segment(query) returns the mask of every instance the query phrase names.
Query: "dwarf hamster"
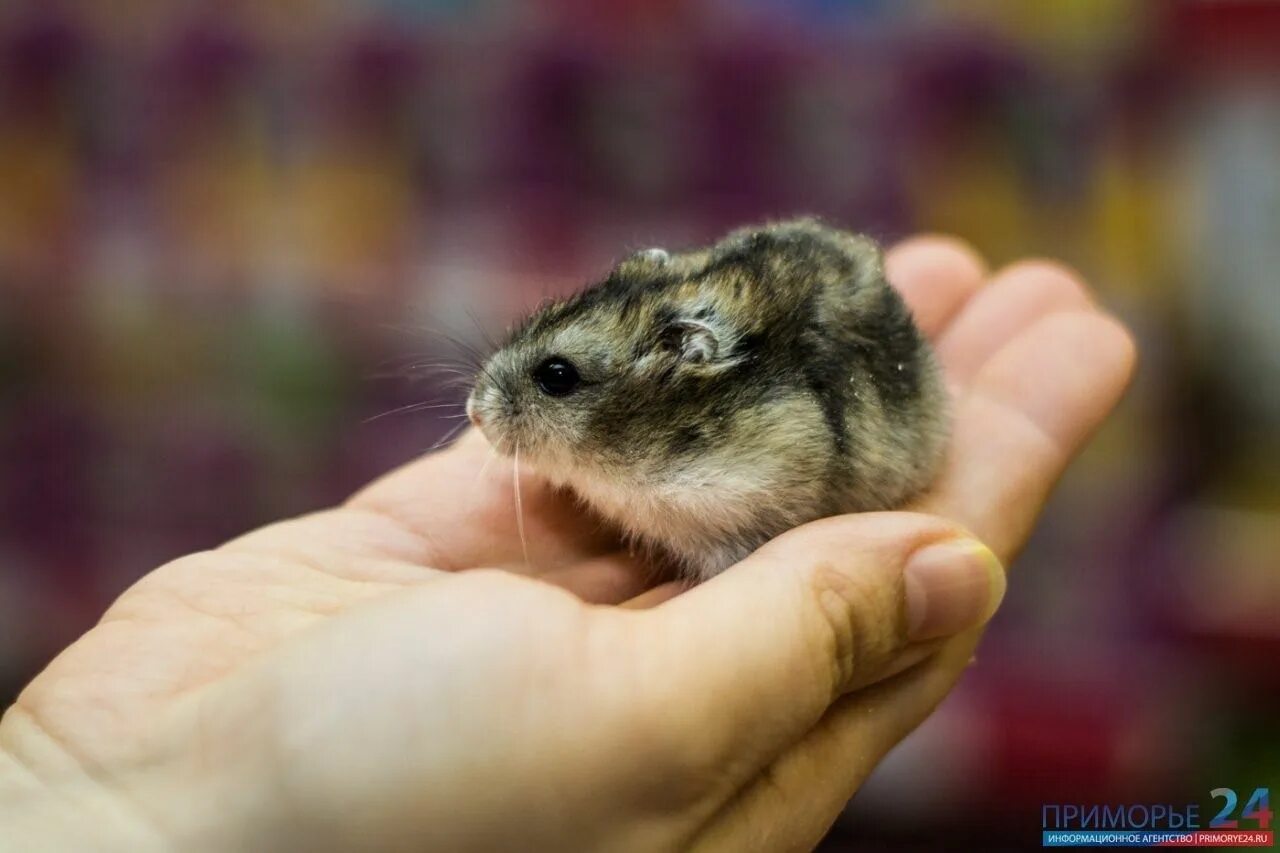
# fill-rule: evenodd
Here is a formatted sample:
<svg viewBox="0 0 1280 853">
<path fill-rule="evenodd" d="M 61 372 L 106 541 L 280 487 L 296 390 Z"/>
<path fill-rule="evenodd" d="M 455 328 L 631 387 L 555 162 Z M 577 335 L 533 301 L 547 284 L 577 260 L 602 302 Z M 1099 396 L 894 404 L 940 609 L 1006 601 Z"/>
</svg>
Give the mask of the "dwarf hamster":
<svg viewBox="0 0 1280 853">
<path fill-rule="evenodd" d="M 941 464 L 947 430 L 946 391 L 930 347 L 915 326 L 902 298 L 885 281 L 881 249 L 874 241 L 807 218 L 736 230 L 712 246 L 679 251 L 647 249 L 624 258 L 603 280 L 530 316 L 483 365 L 467 402 L 467 414 L 500 453 L 518 455 L 542 476 L 571 490 L 636 543 L 672 559 L 687 578 L 705 580 L 743 558 L 770 538 L 801 523 L 833 514 L 898 507 L 928 486 Z"/>
</svg>

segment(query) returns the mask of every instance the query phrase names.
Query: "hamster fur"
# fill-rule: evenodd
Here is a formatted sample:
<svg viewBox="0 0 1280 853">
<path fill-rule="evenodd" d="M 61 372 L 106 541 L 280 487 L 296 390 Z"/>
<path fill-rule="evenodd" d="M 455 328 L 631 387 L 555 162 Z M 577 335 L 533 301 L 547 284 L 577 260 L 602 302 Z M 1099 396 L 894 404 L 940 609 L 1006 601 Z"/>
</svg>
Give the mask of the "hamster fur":
<svg viewBox="0 0 1280 853">
<path fill-rule="evenodd" d="M 518 455 L 547 480 L 570 489 L 634 541 L 675 561 L 686 578 L 707 580 L 786 529 L 827 515 L 898 507 L 927 487 L 941 465 L 947 434 L 946 391 L 931 349 L 913 323 L 907 307 L 885 280 L 881 250 L 873 240 L 802 219 L 734 231 L 713 246 L 678 252 L 651 249 L 628 256 L 600 282 L 567 299 L 547 305 L 529 317 L 485 363 L 467 402 L 467 413 L 499 452 Z"/>
</svg>

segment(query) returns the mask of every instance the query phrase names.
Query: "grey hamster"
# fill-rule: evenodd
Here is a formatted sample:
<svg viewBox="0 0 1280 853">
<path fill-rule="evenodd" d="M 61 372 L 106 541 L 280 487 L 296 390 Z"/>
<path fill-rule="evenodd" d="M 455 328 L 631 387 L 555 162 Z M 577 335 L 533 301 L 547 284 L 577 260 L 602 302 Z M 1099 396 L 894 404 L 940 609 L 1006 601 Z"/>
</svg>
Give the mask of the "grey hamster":
<svg viewBox="0 0 1280 853">
<path fill-rule="evenodd" d="M 931 350 L 902 300 L 885 280 L 881 249 L 872 239 L 802 219 L 737 230 L 710 247 L 674 252 L 651 248 L 623 259 L 602 281 L 529 317 L 483 365 L 466 405 L 469 416 L 499 452 L 519 457 L 552 482 L 568 488 L 635 542 L 671 559 L 686 577 L 702 580 L 717 574 L 786 529 L 827 515 L 898 507 L 928 486 L 941 465 L 947 434 L 946 390 Z"/>
</svg>

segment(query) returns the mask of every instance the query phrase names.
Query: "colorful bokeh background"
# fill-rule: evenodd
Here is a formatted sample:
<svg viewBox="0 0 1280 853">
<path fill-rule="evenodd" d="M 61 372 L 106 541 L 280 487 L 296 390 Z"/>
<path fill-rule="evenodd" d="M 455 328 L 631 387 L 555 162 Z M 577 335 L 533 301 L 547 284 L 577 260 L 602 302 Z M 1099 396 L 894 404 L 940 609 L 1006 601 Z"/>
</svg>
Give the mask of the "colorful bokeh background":
<svg viewBox="0 0 1280 853">
<path fill-rule="evenodd" d="M 960 234 L 1000 264 L 1028 254 L 1059 257 L 1084 272 L 1105 304 L 1134 326 L 1143 360 L 1133 392 L 1057 493 L 970 675 L 940 712 L 893 755 L 827 839 L 828 849 L 1038 848 L 1041 803 L 1203 802 L 1212 787 L 1280 787 L 1280 104 L 1280 3 L 1239 0 L 897 2 L 866 0 L 343 0 L 0 0 L 0 706 L 144 571 L 257 525 L 339 500 L 367 479 L 434 446 L 455 423 L 456 409 L 392 410 L 460 394 L 411 369 L 501 328 L 542 297 L 582 285 L 630 248 L 702 242 L 742 222 L 808 211 L 888 240 L 926 229 Z"/>
</svg>

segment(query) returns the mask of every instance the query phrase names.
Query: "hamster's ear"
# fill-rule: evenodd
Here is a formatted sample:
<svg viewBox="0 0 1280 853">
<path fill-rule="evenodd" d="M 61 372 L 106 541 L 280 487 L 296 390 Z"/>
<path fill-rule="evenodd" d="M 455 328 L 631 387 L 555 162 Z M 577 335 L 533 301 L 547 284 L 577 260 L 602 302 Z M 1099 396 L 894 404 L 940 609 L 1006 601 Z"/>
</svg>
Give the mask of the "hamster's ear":
<svg viewBox="0 0 1280 853">
<path fill-rule="evenodd" d="M 672 351 L 683 361 L 690 363 L 705 363 L 714 360 L 721 350 L 721 344 L 713 327 L 707 323 L 692 319 L 677 319 L 668 324 L 663 330 L 661 343 L 666 348 Z"/>
<path fill-rule="evenodd" d="M 658 246 L 638 251 L 637 256 L 638 257 L 659 265 L 666 264 L 670 259 L 670 255 L 668 251 Z"/>
</svg>

